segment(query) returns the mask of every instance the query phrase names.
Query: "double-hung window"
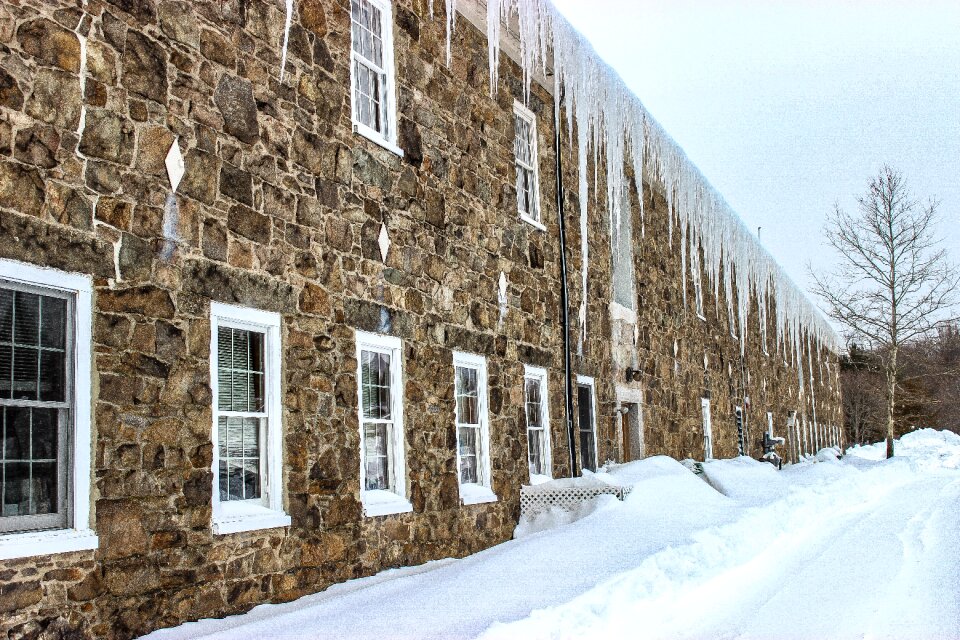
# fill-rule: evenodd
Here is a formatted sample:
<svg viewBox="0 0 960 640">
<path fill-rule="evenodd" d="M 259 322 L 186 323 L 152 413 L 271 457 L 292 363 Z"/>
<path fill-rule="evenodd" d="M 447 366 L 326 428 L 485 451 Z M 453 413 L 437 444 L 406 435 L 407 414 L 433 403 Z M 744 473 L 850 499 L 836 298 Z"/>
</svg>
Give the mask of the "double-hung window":
<svg viewBox="0 0 960 640">
<path fill-rule="evenodd" d="M 395 105 L 395 78 L 393 54 L 392 19 L 392 8 L 389 0 L 351 0 L 351 77 L 352 119 L 355 131 L 394 152 L 402 155 L 402 151 L 396 146 Z"/>
<path fill-rule="evenodd" d="M 361 447 L 361 498 L 365 515 L 374 516 L 413 511 L 407 498 L 403 430 L 401 340 L 398 338 L 356 331 L 356 341 L 358 365 L 359 416 Z"/>
<path fill-rule="evenodd" d="M 457 431 L 458 455 L 458 466 L 461 501 L 464 505 L 495 501 L 498 497 L 492 492 L 488 414 L 487 416 L 486 362 L 483 357 L 466 353 L 454 352 L 453 358 L 455 377 L 455 416 Z"/>
<path fill-rule="evenodd" d="M 0 259 L 0 559 L 97 548 L 98 540 L 89 527 L 90 466 L 91 278 L 57 271 Z"/>
<path fill-rule="evenodd" d="M 577 375 L 577 384 L 578 423 L 579 433 L 580 455 L 581 468 L 591 471 L 596 471 L 598 463 L 596 439 L 594 382 L 593 378 Z"/>
<path fill-rule="evenodd" d="M 514 112 L 515 118 L 515 161 L 518 210 L 521 218 L 539 228 L 543 228 L 539 198 L 539 181 L 536 119 L 533 113 L 519 102 L 515 102 Z"/>
<path fill-rule="evenodd" d="M 213 394 L 213 441 L 214 445 L 213 478 L 213 527 L 215 533 L 221 534 L 291 525 L 290 517 L 283 511 L 280 340 L 280 317 L 277 313 L 211 302 L 211 375 Z"/>
<path fill-rule="evenodd" d="M 524 387 L 524 400 L 528 447 L 528 462 L 531 485 L 549 480 L 552 476 L 551 463 L 547 384 L 547 372 L 541 368 L 529 366 L 525 366 Z"/>
</svg>

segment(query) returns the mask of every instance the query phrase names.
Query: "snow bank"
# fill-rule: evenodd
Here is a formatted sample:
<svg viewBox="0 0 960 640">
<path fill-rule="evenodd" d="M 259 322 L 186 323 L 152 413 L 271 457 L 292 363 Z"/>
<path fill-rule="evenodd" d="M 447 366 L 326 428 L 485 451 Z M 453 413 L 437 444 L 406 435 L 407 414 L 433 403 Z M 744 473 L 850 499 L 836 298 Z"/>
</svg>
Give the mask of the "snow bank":
<svg viewBox="0 0 960 640">
<path fill-rule="evenodd" d="M 385 638 L 467 639 L 562 638 L 735 638 L 960 638 L 960 478 L 956 465 L 960 436 L 927 430 L 903 436 L 893 460 L 869 460 L 877 448 L 861 447 L 841 460 L 805 461 L 776 473 L 780 494 L 762 503 L 743 484 L 769 485 L 771 466 L 739 459 L 706 464 L 713 480 L 733 498 L 723 495 L 672 459 L 656 458 L 613 467 L 581 482 L 623 482 L 635 487 L 624 503 L 608 495 L 583 508 L 577 519 L 512 540 L 469 557 L 388 572 L 339 585 L 291 603 L 259 606 L 246 615 L 187 624 L 151 635 L 162 639 L 255 640 L 338 638 L 381 640 Z"/>
<path fill-rule="evenodd" d="M 746 456 L 733 459 L 707 461 L 703 463 L 703 477 L 710 485 L 722 494 L 746 504 L 759 504 L 768 502 L 778 497 L 783 493 L 785 486 L 778 471 L 772 464 L 758 461 Z"/>
<path fill-rule="evenodd" d="M 925 428 L 907 433 L 895 442 L 895 459 L 899 457 L 911 460 L 915 466 L 922 468 L 960 469 L 960 435 L 950 431 Z M 864 460 L 879 461 L 886 459 L 886 442 L 880 442 L 869 445 L 856 445 L 847 450 L 847 455 Z"/>
<path fill-rule="evenodd" d="M 662 510 L 670 508 L 682 508 L 695 509 L 706 503 L 722 504 L 723 498 L 676 460 L 665 456 L 655 456 L 641 460 L 623 464 L 611 464 L 596 473 L 585 470 L 583 477 L 559 479 L 536 485 L 534 491 L 541 491 L 574 488 L 605 488 L 610 486 L 633 487 L 631 492 L 622 503 L 615 496 L 607 494 L 582 502 L 572 510 L 553 508 L 529 518 L 522 518 L 513 532 L 517 539 L 580 521 L 597 512 L 622 508 L 627 504 L 638 517 L 653 517 Z"/>
</svg>

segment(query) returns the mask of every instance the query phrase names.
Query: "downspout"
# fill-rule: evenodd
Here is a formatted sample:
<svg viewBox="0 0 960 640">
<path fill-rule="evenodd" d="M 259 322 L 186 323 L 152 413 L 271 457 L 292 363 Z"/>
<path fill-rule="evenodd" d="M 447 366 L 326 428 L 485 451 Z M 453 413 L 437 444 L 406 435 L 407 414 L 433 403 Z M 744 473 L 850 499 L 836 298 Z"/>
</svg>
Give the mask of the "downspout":
<svg viewBox="0 0 960 640">
<path fill-rule="evenodd" d="M 563 98 L 563 88 L 558 81 L 555 93 L 555 140 L 556 174 L 556 195 L 559 224 L 560 257 L 561 271 L 561 317 L 563 337 L 565 392 L 565 417 L 567 430 L 570 471 L 570 476 L 575 477 L 579 475 L 576 462 L 577 461 L 575 446 L 576 441 L 573 418 L 573 392 L 572 377 L 568 289 L 565 229 L 563 180 L 562 173 L 561 134 L 562 121 L 560 111 L 560 105 Z"/>
</svg>

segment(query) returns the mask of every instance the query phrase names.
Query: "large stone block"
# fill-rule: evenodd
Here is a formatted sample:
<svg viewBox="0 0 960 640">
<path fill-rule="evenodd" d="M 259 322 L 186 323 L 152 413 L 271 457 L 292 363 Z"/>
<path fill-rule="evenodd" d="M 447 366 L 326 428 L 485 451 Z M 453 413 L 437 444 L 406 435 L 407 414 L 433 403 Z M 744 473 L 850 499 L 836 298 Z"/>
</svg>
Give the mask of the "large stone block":
<svg viewBox="0 0 960 640">
<path fill-rule="evenodd" d="M 42 210 L 45 198 L 43 179 L 37 170 L 18 163 L 6 161 L 0 161 L 0 208 L 12 209 L 30 215 L 39 216 Z"/>
<path fill-rule="evenodd" d="M 243 142 L 251 144 L 257 141 L 260 135 L 257 113 L 257 106 L 253 96 L 252 86 L 249 80 L 233 76 L 225 73 L 221 78 L 214 94 L 214 100 L 223 118 L 225 131 Z"/>
<path fill-rule="evenodd" d="M 167 36 L 181 43 L 191 47 L 198 48 L 200 43 L 199 28 L 196 14 L 189 3 L 181 1 L 170 1 L 159 4 L 158 12 L 161 29 Z"/>
<path fill-rule="evenodd" d="M 15 78 L 4 70 L 0 68 L 0 105 L 15 110 L 22 108 L 24 96 Z"/>
<path fill-rule="evenodd" d="M 134 128 L 132 123 L 128 120 L 119 116 L 111 111 L 103 109 L 88 109 L 85 118 L 85 125 L 80 144 L 80 150 L 84 155 L 126 165 L 131 163 L 134 151 Z"/>
<path fill-rule="evenodd" d="M 128 30 L 122 62 L 123 66 L 122 84 L 131 93 L 156 101 L 165 105 L 167 101 L 168 80 L 167 75 L 167 53 L 159 44 L 137 31 Z"/>
<path fill-rule="evenodd" d="M 37 71 L 34 81 L 33 91 L 26 105 L 26 112 L 33 117 L 61 129 L 75 130 L 78 125 L 81 112 L 81 91 L 78 77 L 56 69 L 44 68 Z"/>
<path fill-rule="evenodd" d="M 23 50 L 43 64 L 55 66 L 75 74 L 79 72 L 81 51 L 79 39 L 76 34 L 45 18 L 38 18 L 21 24 L 17 31 L 17 39 Z"/>
</svg>

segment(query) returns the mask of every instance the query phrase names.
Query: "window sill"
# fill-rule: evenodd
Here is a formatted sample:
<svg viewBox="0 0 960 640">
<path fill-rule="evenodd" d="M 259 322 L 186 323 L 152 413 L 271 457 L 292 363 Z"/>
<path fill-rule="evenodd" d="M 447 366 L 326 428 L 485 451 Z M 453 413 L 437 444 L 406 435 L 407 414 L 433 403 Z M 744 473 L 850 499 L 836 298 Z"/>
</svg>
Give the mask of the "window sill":
<svg viewBox="0 0 960 640">
<path fill-rule="evenodd" d="M 545 225 L 541 222 L 523 213 L 520 213 L 520 219 L 534 227 L 542 231 L 546 231 Z"/>
<path fill-rule="evenodd" d="M 472 484 L 464 484 L 460 485 L 460 496 L 462 505 L 468 505 L 497 502 L 499 497 L 489 488 L 484 485 Z"/>
<path fill-rule="evenodd" d="M 221 504 L 219 514 L 214 517 L 212 524 L 212 530 L 215 535 L 222 535 L 242 532 L 291 526 L 291 517 L 283 512 L 270 509 L 259 505 L 237 503 L 235 504 Z"/>
<path fill-rule="evenodd" d="M 392 142 L 383 137 L 380 133 L 361 123 L 353 121 L 353 132 L 365 138 L 402 158 L 404 157 L 404 151 Z"/>
<path fill-rule="evenodd" d="M 367 490 L 361 492 L 361 500 L 363 507 L 364 516 L 371 517 L 389 515 L 412 512 L 413 508 L 411 503 L 407 499 L 392 492 L 384 490 Z"/>
<path fill-rule="evenodd" d="M 2 560 L 98 549 L 99 544 L 98 536 L 91 530 L 60 529 L 56 530 L 38 531 L 0 535 L 0 560 Z"/>
</svg>

